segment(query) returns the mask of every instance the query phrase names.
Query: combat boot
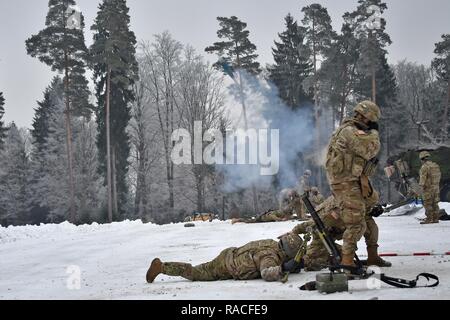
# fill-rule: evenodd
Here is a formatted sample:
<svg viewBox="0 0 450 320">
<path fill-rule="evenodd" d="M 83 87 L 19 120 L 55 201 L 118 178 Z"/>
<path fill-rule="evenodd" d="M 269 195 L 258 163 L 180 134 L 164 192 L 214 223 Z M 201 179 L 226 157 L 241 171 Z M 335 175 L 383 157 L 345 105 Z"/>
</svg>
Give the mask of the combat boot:
<svg viewBox="0 0 450 320">
<path fill-rule="evenodd" d="M 343 270 L 346 275 L 347 273 L 347 276 L 351 276 L 354 272 L 353 273 L 352 269 L 356 270 L 356 264 L 354 263 L 354 259 L 355 255 L 353 254 L 347 255 L 349 254 L 343 254 L 342 256 L 341 265 L 344 266 L 353 268 L 351 269 L 345 269 Z"/>
<path fill-rule="evenodd" d="M 441 217 L 440 211 L 436 211 L 438 212 L 435 212 L 434 217 L 434 221 L 435 223 L 439 223 L 440 221 L 440 215 Z"/>
<path fill-rule="evenodd" d="M 153 282 L 157 276 L 163 272 L 163 265 L 160 259 L 157 258 L 153 260 L 150 267 L 147 272 L 146 277 L 147 282 L 149 283 L 153 283 Z"/>
<path fill-rule="evenodd" d="M 368 257 L 366 264 L 368 266 L 389 267 L 391 267 L 393 263 L 383 260 L 378 254 L 378 247 L 376 246 L 370 246 L 372 247 L 367 247 Z"/>
<path fill-rule="evenodd" d="M 419 223 L 422 225 L 431 224 L 439 223 L 439 221 L 436 222 L 433 218 L 427 218 L 423 221 Z"/>
</svg>

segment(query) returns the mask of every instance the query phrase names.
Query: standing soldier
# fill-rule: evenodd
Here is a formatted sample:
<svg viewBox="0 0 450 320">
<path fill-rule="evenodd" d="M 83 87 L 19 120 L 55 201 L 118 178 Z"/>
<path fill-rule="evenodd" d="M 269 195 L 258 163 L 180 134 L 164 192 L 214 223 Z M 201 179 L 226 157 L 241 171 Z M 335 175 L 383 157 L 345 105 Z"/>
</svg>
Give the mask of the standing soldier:
<svg viewBox="0 0 450 320">
<path fill-rule="evenodd" d="M 312 173 L 310 170 L 305 170 L 305 171 L 302 177 L 299 179 L 299 183 L 297 187 L 297 192 L 300 194 L 309 193 L 311 190 L 310 184 L 310 180 Z"/>
<path fill-rule="evenodd" d="M 365 219 L 366 205 L 366 200 L 372 192 L 368 178 L 371 172 L 367 172 L 380 150 L 380 142 L 378 130 L 378 123 L 381 117 L 381 112 L 378 106 L 370 101 L 363 101 L 355 107 L 353 117 L 345 120 L 333 135 L 328 148 L 326 162 L 327 175 L 332 192 L 339 204 L 341 211 L 341 217 L 345 225 L 345 231 L 343 236 L 342 265 L 354 266 L 354 258 L 358 242 L 366 232 L 367 227 Z"/>
<path fill-rule="evenodd" d="M 430 160 L 431 156 L 429 152 L 423 150 L 419 155 L 422 165 L 420 172 L 420 180 L 419 184 L 423 191 L 423 200 L 424 206 L 426 210 L 426 219 L 420 223 L 425 224 L 439 223 L 440 210 L 438 205 L 440 198 L 439 193 L 440 189 L 439 184 L 440 186 L 441 172 L 439 167 L 440 166 Z"/>
<path fill-rule="evenodd" d="M 311 190 L 310 179 L 313 173 L 309 170 L 305 170 L 305 171 L 302 177 L 300 178 L 296 189 L 298 194 L 301 195 L 306 193 L 309 197 L 310 196 Z M 300 220 L 306 220 L 307 218 L 306 208 L 302 202 L 298 208 L 299 209 L 297 214 Z"/>
</svg>

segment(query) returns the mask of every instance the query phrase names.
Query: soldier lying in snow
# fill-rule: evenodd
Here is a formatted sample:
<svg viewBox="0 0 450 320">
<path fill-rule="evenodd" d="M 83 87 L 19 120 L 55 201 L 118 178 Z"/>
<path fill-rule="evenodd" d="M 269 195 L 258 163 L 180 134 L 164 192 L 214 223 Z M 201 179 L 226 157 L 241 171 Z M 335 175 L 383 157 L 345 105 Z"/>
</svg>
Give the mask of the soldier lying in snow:
<svg viewBox="0 0 450 320">
<path fill-rule="evenodd" d="M 206 281 L 229 280 L 233 279 L 238 280 L 246 280 L 262 278 L 267 281 L 281 281 L 284 277 L 283 264 L 294 258 L 302 245 L 304 241 L 297 235 L 290 234 L 281 237 L 278 242 L 270 239 L 251 242 L 239 248 L 232 247 L 224 250 L 212 261 L 196 266 L 187 263 L 173 262 L 164 263 L 158 258 L 154 259 L 147 273 L 146 277 L 147 283 L 152 283 L 159 274 L 163 274 L 171 276 L 179 276 L 192 281 Z"/>
<path fill-rule="evenodd" d="M 239 223 L 258 223 L 275 222 L 286 221 L 294 219 L 300 217 L 302 204 L 301 199 L 299 195 L 295 190 L 291 189 L 285 189 L 281 191 L 279 198 L 279 210 L 271 210 L 260 215 L 256 217 L 247 218 L 232 219 L 232 224 Z"/>
<path fill-rule="evenodd" d="M 191 216 L 186 217 L 184 221 L 185 222 L 205 221 L 213 222 L 212 221 L 217 217 L 213 214 L 211 213 L 198 214 L 198 213 Z"/>
</svg>

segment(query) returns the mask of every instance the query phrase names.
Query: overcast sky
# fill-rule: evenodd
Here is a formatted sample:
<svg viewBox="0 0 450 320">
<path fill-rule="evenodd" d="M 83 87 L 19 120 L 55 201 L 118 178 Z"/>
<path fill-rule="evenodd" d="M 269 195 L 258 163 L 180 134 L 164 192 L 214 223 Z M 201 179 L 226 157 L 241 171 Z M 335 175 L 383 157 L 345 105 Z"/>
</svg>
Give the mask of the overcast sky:
<svg viewBox="0 0 450 320">
<path fill-rule="evenodd" d="M 272 62 L 271 48 L 278 33 L 283 31 L 284 17 L 289 13 L 301 21 L 301 8 L 312 3 L 317 2 L 328 8 L 335 30 L 340 31 L 343 13 L 356 9 L 357 0 L 277 0 L 128 0 L 131 18 L 131 27 L 139 40 L 152 40 L 154 34 L 169 30 L 175 39 L 192 45 L 200 51 L 217 40 L 216 32 L 218 28 L 216 17 L 236 15 L 243 21 L 247 22 L 251 40 L 258 47 L 259 61 L 264 65 Z M 48 8 L 48 0 L 0 0 L 0 91 L 3 91 L 6 101 L 6 113 L 5 118 L 7 122 L 14 121 L 20 126 L 30 127 L 36 105 L 36 100 L 41 100 L 45 89 L 54 75 L 47 66 L 26 55 L 25 40 L 43 28 Z M 393 43 L 389 48 L 389 61 L 394 63 L 405 58 L 428 65 L 433 57 L 434 43 L 438 42 L 443 33 L 450 33 L 450 0 L 386 0 L 388 7 L 385 17 L 387 21 L 387 31 L 391 36 Z M 92 43 L 92 35 L 89 29 L 96 15 L 99 0 L 78 0 L 77 2 L 85 17 L 86 27 L 85 34 L 88 46 Z"/>
</svg>

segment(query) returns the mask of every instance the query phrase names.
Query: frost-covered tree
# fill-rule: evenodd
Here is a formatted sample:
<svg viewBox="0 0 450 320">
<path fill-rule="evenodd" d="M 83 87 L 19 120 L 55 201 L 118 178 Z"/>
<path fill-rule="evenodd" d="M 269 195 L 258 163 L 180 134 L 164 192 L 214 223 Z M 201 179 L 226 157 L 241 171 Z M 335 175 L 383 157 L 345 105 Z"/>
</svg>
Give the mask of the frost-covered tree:
<svg viewBox="0 0 450 320">
<path fill-rule="evenodd" d="M 224 109 L 223 80 L 211 66 L 205 62 L 203 58 L 196 53 L 193 48 L 188 46 L 185 50 L 185 54 L 183 63 L 180 73 L 180 78 L 178 89 L 179 102 L 177 105 L 180 116 L 182 128 L 187 129 L 191 137 L 199 134 L 203 137 L 206 132 L 211 129 L 219 129 L 221 122 L 224 117 Z M 196 163 L 194 152 L 191 152 L 191 163 L 190 170 L 195 182 L 196 200 L 195 200 L 197 212 L 204 212 L 206 206 L 207 178 L 214 172 L 214 166 L 203 163 Z M 200 132 L 195 132 L 196 126 L 196 122 L 201 123 Z M 194 139 L 191 139 L 191 149 L 194 150 Z M 205 143 L 202 147 L 206 147 Z"/>
<path fill-rule="evenodd" d="M 32 140 L 31 162 L 30 185 L 31 192 L 30 197 L 31 223 L 41 223 L 46 222 L 49 212 L 49 208 L 42 205 L 42 201 L 46 196 L 46 190 L 43 189 L 40 182 L 47 173 L 48 166 L 44 158 L 47 152 L 47 139 L 51 133 L 50 126 L 51 120 L 57 112 L 62 112 L 61 105 L 64 100 L 64 85 L 61 77 L 55 77 L 45 91 L 43 100 L 37 102 L 38 106 L 35 110 L 35 115 L 33 120 L 31 132 Z"/>
<path fill-rule="evenodd" d="M 33 159 L 33 202 L 48 211 L 46 218 L 48 222 L 56 223 L 68 220 L 70 213 L 70 198 L 66 175 L 63 174 L 66 169 L 67 156 L 64 152 L 65 144 L 65 129 L 64 104 L 62 98 L 57 96 L 51 96 L 53 103 L 54 111 L 49 115 L 48 122 L 49 132 L 42 149 Z M 83 117 L 72 117 L 71 127 L 73 128 L 72 143 L 76 152 L 74 159 L 74 178 L 76 183 L 74 203 L 76 213 L 74 223 L 89 222 L 96 221 L 101 222 L 106 221 L 98 216 L 102 205 L 102 197 L 104 193 L 102 186 L 102 181 L 98 172 L 98 158 L 96 144 L 96 128 L 94 120 L 88 120 Z"/>
<path fill-rule="evenodd" d="M 24 130 L 19 130 L 13 122 L 9 127 L 5 139 L 4 148 L 0 152 L 0 223 L 5 226 L 10 225 L 26 224 L 29 219 L 29 187 L 29 160 L 27 152 L 27 145 L 28 133 Z"/>
<path fill-rule="evenodd" d="M 444 112 L 443 113 L 441 123 L 440 125 L 442 129 L 441 132 L 441 141 L 449 140 L 450 134 L 450 129 L 449 125 L 450 121 L 449 117 L 450 101 L 450 34 L 443 34 L 442 37 L 442 41 L 435 44 L 435 51 L 436 57 L 433 61 L 432 65 L 438 76 L 440 81 L 444 83 L 446 87 L 446 98 L 441 105 L 443 105 Z"/>
<path fill-rule="evenodd" d="M 98 171 L 99 164 L 98 161 L 98 151 L 96 143 L 97 131 L 97 126 L 95 120 L 88 120 L 79 117 L 74 120 L 74 130 L 75 134 L 74 145 L 75 154 L 74 163 L 76 187 L 75 194 L 77 207 L 78 223 L 102 222 L 106 221 L 102 215 L 101 211 L 105 206 L 105 200 L 106 190 L 103 184 L 104 180 Z"/>
<path fill-rule="evenodd" d="M 145 87 L 150 100 L 155 108 L 159 132 L 158 137 L 163 145 L 163 160 L 165 168 L 166 181 L 168 192 L 168 215 L 173 216 L 175 207 L 174 188 L 174 182 L 175 176 L 174 169 L 174 165 L 171 158 L 171 154 L 173 149 L 173 143 L 171 140 L 173 131 L 179 127 L 179 118 L 176 105 L 177 101 L 176 92 L 176 88 L 179 78 L 181 63 L 182 44 L 176 40 L 167 31 L 155 36 L 155 41 L 151 44 L 143 44 L 142 48 L 143 54 L 143 65 L 145 76 Z"/>
<path fill-rule="evenodd" d="M 6 138 L 6 133 L 5 133 L 7 129 L 5 127 L 4 123 L 3 118 L 5 111 L 4 107 L 5 103 L 5 100 L 3 96 L 3 92 L 0 92 L 0 150 L 2 147 L 4 142 L 5 136 Z"/>
<path fill-rule="evenodd" d="M 130 182 L 134 195 L 134 212 L 135 216 L 147 222 L 150 218 L 152 206 L 152 193 L 151 186 L 152 182 L 156 180 L 154 171 L 155 163 L 159 160 L 163 153 L 160 149 L 157 141 L 159 132 L 157 118 L 153 102 L 146 88 L 146 75 L 144 58 L 140 58 L 140 80 L 134 84 L 133 88 L 135 99 L 131 109 L 131 113 L 132 117 L 128 129 L 130 137 L 131 146 L 130 161 Z"/>
</svg>

